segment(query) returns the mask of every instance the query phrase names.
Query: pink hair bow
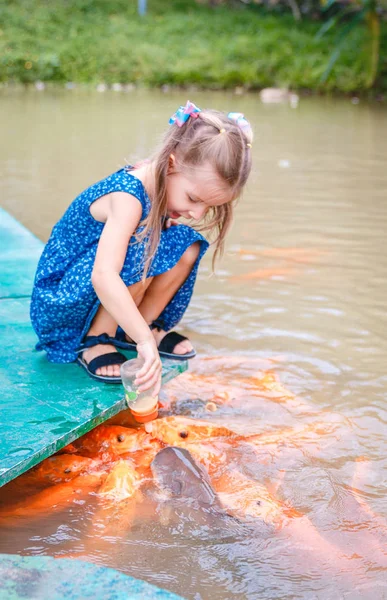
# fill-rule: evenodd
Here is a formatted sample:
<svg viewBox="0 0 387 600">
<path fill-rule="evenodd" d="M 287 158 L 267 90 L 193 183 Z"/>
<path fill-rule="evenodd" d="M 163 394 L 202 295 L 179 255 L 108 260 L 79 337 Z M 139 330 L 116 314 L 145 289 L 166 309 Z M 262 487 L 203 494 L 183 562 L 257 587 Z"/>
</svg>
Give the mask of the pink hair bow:
<svg viewBox="0 0 387 600">
<path fill-rule="evenodd" d="M 185 106 L 180 106 L 178 110 L 173 114 L 169 120 L 169 125 L 175 124 L 181 127 L 187 122 L 190 117 L 194 118 L 198 118 L 198 114 L 202 111 L 196 105 L 189 101 L 188 100 Z"/>
</svg>

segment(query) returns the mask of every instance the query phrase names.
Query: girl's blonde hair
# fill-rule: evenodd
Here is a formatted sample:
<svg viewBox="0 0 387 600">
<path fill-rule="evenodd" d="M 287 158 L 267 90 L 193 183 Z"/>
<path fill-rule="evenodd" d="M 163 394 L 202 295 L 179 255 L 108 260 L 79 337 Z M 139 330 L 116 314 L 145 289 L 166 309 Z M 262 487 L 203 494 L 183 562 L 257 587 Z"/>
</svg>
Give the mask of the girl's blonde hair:
<svg viewBox="0 0 387 600">
<path fill-rule="evenodd" d="M 205 163 L 209 163 L 231 192 L 232 200 L 222 205 L 210 207 L 196 230 L 215 232 L 215 238 L 212 243 L 216 245 L 212 263 L 213 269 L 217 258 L 223 254 L 225 237 L 232 223 L 234 206 L 248 178 L 251 168 L 251 147 L 253 134 L 250 127 L 241 128 L 235 121 L 224 113 L 213 110 L 202 110 L 194 118 L 190 117 L 180 128 L 177 124 L 172 124 L 165 135 L 161 146 L 151 159 L 154 166 L 154 194 L 151 199 L 151 209 L 149 215 L 141 224 L 145 227 L 136 237 L 137 241 L 146 240 L 143 280 L 145 279 L 159 242 L 164 219 L 167 213 L 166 181 L 171 155 L 175 156 L 176 164 L 182 172 L 199 167 Z"/>
</svg>

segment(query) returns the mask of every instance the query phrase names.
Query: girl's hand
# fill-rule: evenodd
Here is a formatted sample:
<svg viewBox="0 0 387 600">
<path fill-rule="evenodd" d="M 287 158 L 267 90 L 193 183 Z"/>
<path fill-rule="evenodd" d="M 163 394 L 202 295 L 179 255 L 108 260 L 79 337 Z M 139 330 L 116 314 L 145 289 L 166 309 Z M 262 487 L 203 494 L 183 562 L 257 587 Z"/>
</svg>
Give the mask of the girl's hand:
<svg viewBox="0 0 387 600">
<path fill-rule="evenodd" d="M 137 350 L 138 354 L 144 361 L 144 365 L 138 373 L 134 384 L 139 386 L 137 391 L 142 392 L 152 388 L 153 385 L 152 395 L 155 397 L 159 394 L 161 386 L 161 376 L 162 366 L 156 343 L 153 339 L 148 341 L 137 343 Z"/>
<path fill-rule="evenodd" d="M 164 227 L 167 229 L 171 226 L 179 225 L 180 224 L 179 221 L 174 219 L 168 218 L 165 222 Z"/>
</svg>

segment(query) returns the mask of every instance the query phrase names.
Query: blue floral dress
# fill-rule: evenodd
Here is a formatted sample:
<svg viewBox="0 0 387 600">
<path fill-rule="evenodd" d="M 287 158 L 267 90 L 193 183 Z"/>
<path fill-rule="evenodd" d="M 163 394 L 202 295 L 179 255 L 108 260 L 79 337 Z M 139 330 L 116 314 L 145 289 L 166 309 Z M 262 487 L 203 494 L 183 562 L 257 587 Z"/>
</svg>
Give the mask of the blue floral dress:
<svg viewBox="0 0 387 600">
<path fill-rule="evenodd" d="M 100 303 L 92 284 L 91 279 L 98 243 L 105 224 L 95 220 L 90 212 L 90 205 L 102 196 L 117 191 L 126 192 L 136 197 L 142 205 L 142 220 L 149 214 L 150 201 L 141 181 L 124 168 L 88 188 L 74 200 L 58 223 L 54 227 L 38 264 L 31 301 L 31 321 L 39 339 L 35 349 L 46 350 L 49 362 L 64 363 L 75 361 L 77 357 L 77 350 L 89 329 Z M 157 326 L 168 331 L 180 321 L 188 305 L 192 294 L 199 263 L 209 244 L 202 235 L 186 225 L 177 225 L 162 231 L 159 245 L 148 272 L 148 276 L 156 276 L 173 268 L 189 246 L 198 241 L 200 245 L 199 255 L 189 276 L 155 322 Z M 142 279 L 142 260 L 145 242 L 137 243 L 133 235 L 128 248 L 120 276 L 128 287 Z"/>
</svg>

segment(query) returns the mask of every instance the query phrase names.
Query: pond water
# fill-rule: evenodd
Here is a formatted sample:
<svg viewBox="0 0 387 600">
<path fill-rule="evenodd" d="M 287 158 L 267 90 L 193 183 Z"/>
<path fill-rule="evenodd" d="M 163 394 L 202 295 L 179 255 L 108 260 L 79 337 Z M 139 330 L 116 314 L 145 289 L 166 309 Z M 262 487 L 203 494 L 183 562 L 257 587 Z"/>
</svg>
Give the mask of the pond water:
<svg viewBox="0 0 387 600">
<path fill-rule="evenodd" d="M 272 433 L 252 457 L 242 446 L 233 447 L 228 457 L 247 479 L 263 485 L 281 506 L 296 509 L 297 517 L 269 522 L 244 518 L 234 534 L 220 524 L 213 529 L 180 507 L 165 521 L 153 496 L 144 499 L 134 521 L 118 532 L 101 534 L 95 521 L 96 496 L 55 513 L 17 527 L 0 526 L 0 552 L 60 556 L 77 553 L 192 599 L 364 599 L 387 598 L 387 410 L 386 235 L 387 213 L 387 110 L 382 106 L 334 99 L 302 98 L 298 106 L 262 104 L 257 95 L 236 96 L 230 93 L 133 91 L 128 93 L 69 90 L 0 91 L 0 181 L 2 206 L 43 240 L 78 192 L 126 163 L 148 156 L 175 109 L 189 97 L 199 106 L 244 112 L 255 128 L 254 169 L 248 188 L 239 204 L 225 256 L 212 276 L 210 255 L 204 259 L 191 304 L 180 327 L 199 351 L 188 372 L 164 388 L 164 414 L 179 413 L 216 422 L 244 435 Z M 0 500 L 9 503 L 8 487 L 1 489 Z M 217 410 L 209 413 L 205 404 L 212 399 Z"/>
</svg>

